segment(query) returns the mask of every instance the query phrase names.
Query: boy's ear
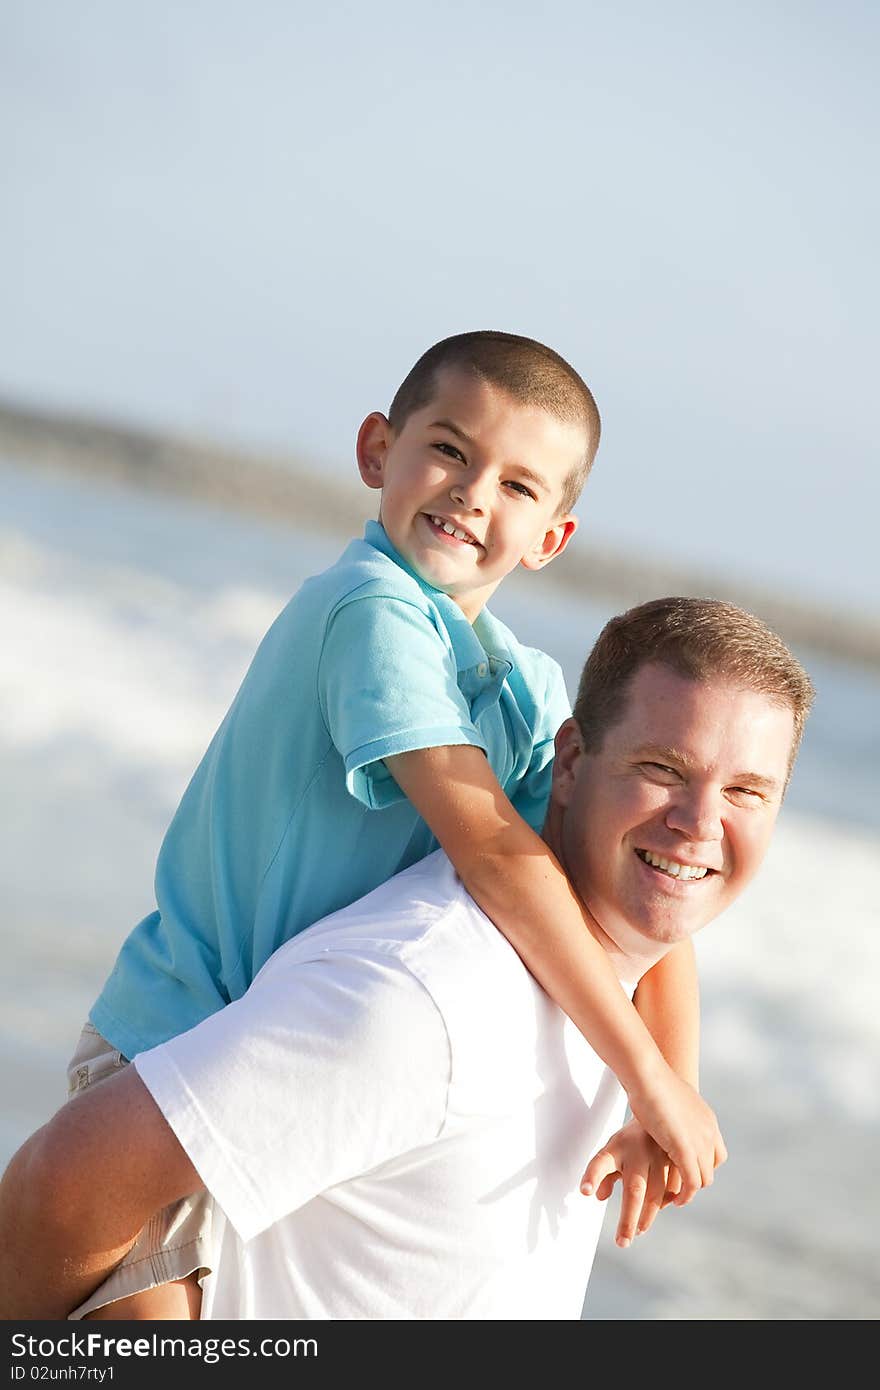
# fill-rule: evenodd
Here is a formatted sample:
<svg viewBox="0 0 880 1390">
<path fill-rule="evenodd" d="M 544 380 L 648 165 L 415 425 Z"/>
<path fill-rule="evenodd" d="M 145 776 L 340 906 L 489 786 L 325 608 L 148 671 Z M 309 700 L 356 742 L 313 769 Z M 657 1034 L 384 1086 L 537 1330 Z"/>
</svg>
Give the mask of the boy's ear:
<svg viewBox="0 0 880 1390">
<path fill-rule="evenodd" d="M 356 453 L 360 475 L 364 483 L 370 488 L 379 489 L 383 487 L 385 458 L 393 438 L 393 432 L 387 417 L 380 412 L 372 412 L 362 423 L 358 432 L 356 444 Z"/>
<path fill-rule="evenodd" d="M 521 559 L 520 563 L 527 569 L 538 570 L 549 563 L 563 552 L 578 526 L 578 518 L 572 515 L 567 515 L 558 519 L 554 524 Z"/>
</svg>

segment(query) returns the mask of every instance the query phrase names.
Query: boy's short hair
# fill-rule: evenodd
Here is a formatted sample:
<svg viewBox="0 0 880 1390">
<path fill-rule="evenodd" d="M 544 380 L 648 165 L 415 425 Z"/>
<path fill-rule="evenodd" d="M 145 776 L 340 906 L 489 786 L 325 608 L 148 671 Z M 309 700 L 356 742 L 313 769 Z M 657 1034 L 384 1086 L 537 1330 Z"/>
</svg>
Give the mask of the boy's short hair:
<svg viewBox="0 0 880 1390">
<path fill-rule="evenodd" d="M 790 776 L 814 694 L 810 678 L 779 636 L 757 617 L 728 602 L 708 598 L 669 597 L 646 602 L 610 620 L 602 630 L 581 674 L 574 712 L 586 752 L 599 752 L 606 732 L 624 717 L 628 689 L 636 673 L 647 663 L 661 663 L 685 678 L 700 681 L 720 677 L 767 696 L 771 701 L 790 708 L 794 719 L 794 734 L 788 767 Z"/>
<path fill-rule="evenodd" d="M 400 432 L 409 416 L 429 403 L 435 392 L 438 371 L 451 368 L 472 374 L 508 393 L 518 403 L 541 408 L 565 423 L 581 424 L 586 438 L 585 454 L 566 479 L 559 511 L 561 515 L 570 512 L 581 492 L 597 452 L 601 430 L 600 416 L 593 395 L 578 373 L 556 352 L 535 340 L 504 332 L 484 330 L 453 335 L 435 344 L 419 358 L 397 390 L 387 416 L 394 431 Z"/>
</svg>

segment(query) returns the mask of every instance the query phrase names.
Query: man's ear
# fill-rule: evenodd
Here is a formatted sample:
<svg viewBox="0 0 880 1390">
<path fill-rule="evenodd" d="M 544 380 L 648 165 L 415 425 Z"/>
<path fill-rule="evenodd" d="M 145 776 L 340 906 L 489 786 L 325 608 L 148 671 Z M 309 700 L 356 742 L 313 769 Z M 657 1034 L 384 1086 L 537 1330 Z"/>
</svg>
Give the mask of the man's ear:
<svg viewBox="0 0 880 1390">
<path fill-rule="evenodd" d="M 528 570 L 538 570 L 549 563 L 563 552 L 578 526 L 578 518 L 573 515 L 567 515 L 558 519 L 554 524 L 519 562 Z"/>
<path fill-rule="evenodd" d="M 559 806 L 563 807 L 569 804 L 574 786 L 578 764 L 584 753 L 581 732 L 575 719 L 571 717 L 560 726 L 555 739 L 555 754 L 552 773 L 551 799 Z"/>
<path fill-rule="evenodd" d="M 394 436 L 390 423 L 385 415 L 380 412 L 372 412 L 362 423 L 358 432 L 356 444 L 356 454 L 360 475 L 364 483 L 370 488 L 379 489 L 383 486 L 385 458 Z"/>
</svg>

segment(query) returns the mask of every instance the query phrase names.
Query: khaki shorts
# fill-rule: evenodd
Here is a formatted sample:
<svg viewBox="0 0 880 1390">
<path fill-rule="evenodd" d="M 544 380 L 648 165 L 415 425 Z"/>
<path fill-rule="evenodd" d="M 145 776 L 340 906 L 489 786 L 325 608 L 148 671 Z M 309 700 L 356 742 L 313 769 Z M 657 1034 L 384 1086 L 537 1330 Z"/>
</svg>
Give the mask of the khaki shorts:
<svg viewBox="0 0 880 1390">
<path fill-rule="evenodd" d="M 184 1277 L 197 1271 L 200 1281 L 212 1269 L 211 1238 L 213 1203 L 208 1193 L 202 1191 L 164 1209 L 149 1221 L 126 1256 L 92 1295 L 68 1316 L 70 1320 L 78 1320 L 91 1311 L 117 1300 Z M 128 1065 L 128 1060 L 108 1043 L 90 1023 L 86 1023 L 67 1071 L 69 1098 L 119 1072 Z"/>
</svg>

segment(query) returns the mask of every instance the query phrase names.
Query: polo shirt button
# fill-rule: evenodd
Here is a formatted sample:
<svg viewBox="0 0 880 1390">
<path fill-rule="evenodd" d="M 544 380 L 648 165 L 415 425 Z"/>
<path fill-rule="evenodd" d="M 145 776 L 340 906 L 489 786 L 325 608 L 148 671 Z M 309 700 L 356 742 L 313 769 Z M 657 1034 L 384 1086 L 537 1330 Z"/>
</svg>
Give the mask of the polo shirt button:
<svg viewBox="0 0 880 1390">
<path fill-rule="evenodd" d="M 481 678 L 488 676 L 488 667 L 487 663 L 482 662 L 477 665 L 477 673 Z"/>
</svg>

